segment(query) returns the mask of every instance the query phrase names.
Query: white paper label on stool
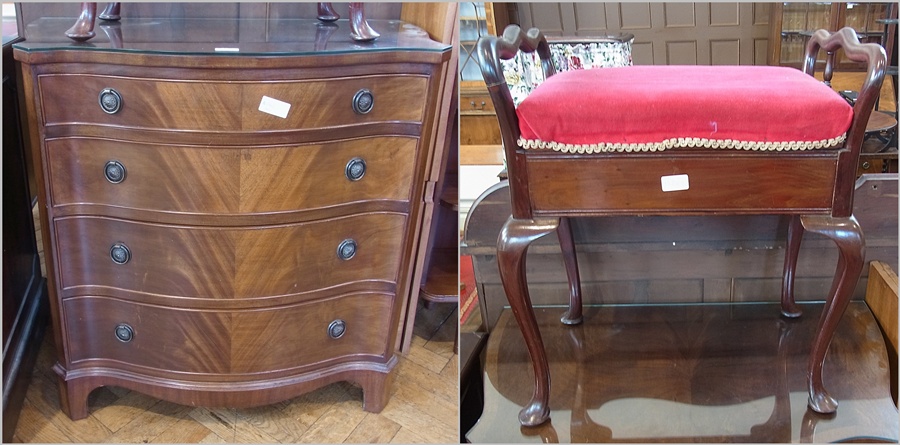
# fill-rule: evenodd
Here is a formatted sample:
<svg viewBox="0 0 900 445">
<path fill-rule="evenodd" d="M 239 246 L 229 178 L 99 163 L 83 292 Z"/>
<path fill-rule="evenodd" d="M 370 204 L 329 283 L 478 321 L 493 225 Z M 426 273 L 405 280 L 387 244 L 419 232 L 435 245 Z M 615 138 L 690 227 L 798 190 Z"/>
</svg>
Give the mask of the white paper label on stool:
<svg viewBox="0 0 900 445">
<path fill-rule="evenodd" d="M 680 191 L 689 189 L 689 178 L 687 174 L 681 174 L 679 175 L 670 175 L 661 177 L 661 187 L 663 192 Z"/>
<path fill-rule="evenodd" d="M 267 113 L 282 118 L 286 118 L 290 108 L 291 104 L 267 96 L 263 96 L 259 106 L 259 111 Z"/>
</svg>

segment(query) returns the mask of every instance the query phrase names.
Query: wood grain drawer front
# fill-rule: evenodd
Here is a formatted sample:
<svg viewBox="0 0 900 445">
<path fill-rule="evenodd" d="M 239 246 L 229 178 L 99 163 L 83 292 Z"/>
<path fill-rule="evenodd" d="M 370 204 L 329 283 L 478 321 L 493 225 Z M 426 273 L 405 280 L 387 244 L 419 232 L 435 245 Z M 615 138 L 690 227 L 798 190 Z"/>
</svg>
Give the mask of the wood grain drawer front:
<svg viewBox="0 0 900 445">
<path fill-rule="evenodd" d="M 225 214 L 283 212 L 375 200 L 409 201 L 415 166 L 417 139 L 406 137 L 379 137 L 287 147 L 187 147 L 80 138 L 64 138 L 47 141 L 47 149 L 53 206 L 92 204 L 113 207 L 202 214 Z M 106 164 L 117 161 L 125 171 L 123 180 L 114 183 L 107 177 Z M 364 174 L 354 181 L 348 174 L 348 166 L 355 158 L 364 162 Z"/>
<path fill-rule="evenodd" d="M 498 122 L 496 115 L 468 115 L 461 112 L 460 117 L 461 124 L 459 132 L 460 136 L 460 145 L 502 145 L 502 139 Z"/>
<path fill-rule="evenodd" d="M 370 213 L 306 223 L 252 228 L 205 228 L 161 225 L 126 221 L 100 217 L 67 217 L 56 220 L 56 237 L 62 296 L 98 294 L 127 296 L 138 292 L 169 296 L 214 299 L 256 298 L 296 294 L 353 282 L 374 280 L 396 284 L 407 221 L 405 214 Z M 346 240 L 354 240 L 355 252 L 350 259 L 339 259 L 338 248 Z M 118 263 L 113 260 L 113 247 L 117 244 L 124 245 L 128 252 L 126 262 Z"/>
<path fill-rule="evenodd" d="M 250 374 L 298 368 L 328 361 L 379 360 L 386 354 L 393 301 L 393 296 L 373 293 L 348 294 L 326 301 L 251 311 L 230 310 L 202 311 L 139 304 L 103 297 L 82 297 L 65 300 L 63 304 L 69 358 L 75 369 L 81 366 L 143 367 L 182 373 L 225 374 Z M 343 334 L 336 339 L 329 335 L 329 324 L 340 319 L 344 324 Z M 121 335 L 130 328 L 131 335 Z"/>
<path fill-rule="evenodd" d="M 473 95 L 465 94 L 460 94 L 460 113 L 465 115 L 472 114 L 489 114 L 494 115 L 495 111 L 491 97 L 486 93 Z"/>
<path fill-rule="evenodd" d="M 530 194 L 535 211 L 571 213 L 597 211 L 609 212 L 639 210 L 647 212 L 702 211 L 758 211 L 762 209 L 827 209 L 831 207 L 836 167 L 835 158 L 805 158 L 802 162 L 788 154 L 779 154 L 771 156 L 764 155 L 714 159 L 699 157 L 670 157 L 660 154 L 658 159 L 624 157 L 614 158 L 575 159 L 532 158 L 527 161 Z M 676 190 L 663 191 L 663 177 L 686 176 L 670 180 Z M 687 189 L 679 190 L 681 182 Z"/>
<path fill-rule="evenodd" d="M 284 82 L 246 85 L 243 91 L 243 106 L 242 110 L 243 130 L 251 131 L 330 127 L 372 122 L 421 122 L 424 117 L 424 107 L 427 94 L 427 76 L 363 76 L 355 78 L 341 78 L 324 81 Z M 290 111 L 284 120 L 258 110 L 261 100 L 265 96 L 290 104 Z M 362 115 L 353 110 L 354 96 L 367 89 L 372 97 L 371 110 Z"/>
<path fill-rule="evenodd" d="M 95 75 L 45 74 L 39 78 L 45 125 L 76 124 L 91 124 L 167 130 L 232 131 L 289 130 L 342 126 L 375 122 L 422 122 L 428 77 L 417 75 L 377 75 L 305 81 L 224 82 L 130 78 Z M 99 98 L 102 91 L 109 87 L 121 96 L 121 109 L 110 115 L 100 107 Z M 370 112 L 361 115 L 353 110 L 354 96 L 362 90 L 369 90 L 374 98 Z M 284 117 L 259 110 L 264 96 L 289 105 Z"/>
</svg>

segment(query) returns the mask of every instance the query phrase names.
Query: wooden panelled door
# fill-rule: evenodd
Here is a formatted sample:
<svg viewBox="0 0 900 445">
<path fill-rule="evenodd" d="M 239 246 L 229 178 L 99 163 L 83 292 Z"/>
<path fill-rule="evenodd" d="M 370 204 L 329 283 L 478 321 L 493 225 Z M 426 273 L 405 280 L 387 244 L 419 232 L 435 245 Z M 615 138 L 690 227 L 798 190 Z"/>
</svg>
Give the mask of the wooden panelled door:
<svg viewBox="0 0 900 445">
<path fill-rule="evenodd" d="M 766 3 L 611 3 L 518 3 L 518 9 L 522 28 L 539 27 L 547 36 L 593 36 L 623 33 L 634 33 L 633 58 L 635 65 L 674 65 L 678 64 L 701 65 L 766 65 L 770 5 Z"/>
</svg>

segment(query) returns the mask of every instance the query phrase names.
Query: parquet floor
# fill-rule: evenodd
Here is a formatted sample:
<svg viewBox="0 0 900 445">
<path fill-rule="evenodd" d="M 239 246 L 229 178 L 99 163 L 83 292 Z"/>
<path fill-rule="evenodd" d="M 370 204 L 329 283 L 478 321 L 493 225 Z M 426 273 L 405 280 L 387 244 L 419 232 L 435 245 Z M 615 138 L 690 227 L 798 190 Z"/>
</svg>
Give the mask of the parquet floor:
<svg viewBox="0 0 900 445">
<path fill-rule="evenodd" d="M 117 387 L 98 388 L 89 397 L 90 415 L 85 419 L 73 422 L 60 409 L 59 396 L 52 369 L 55 354 L 50 333 L 45 338 L 14 436 L 16 442 L 59 443 L 63 442 L 170 443 L 454 443 L 458 441 L 458 357 L 453 351 L 458 319 L 456 307 L 452 305 L 435 305 L 431 308 L 418 307 L 411 352 L 400 359 L 390 401 L 380 414 L 362 411 L 362 389 L 347 382 L 336 383 L 299 397 L 273 405 L 248 409 L 206 408 L 177 405 Z"/>
</svg>

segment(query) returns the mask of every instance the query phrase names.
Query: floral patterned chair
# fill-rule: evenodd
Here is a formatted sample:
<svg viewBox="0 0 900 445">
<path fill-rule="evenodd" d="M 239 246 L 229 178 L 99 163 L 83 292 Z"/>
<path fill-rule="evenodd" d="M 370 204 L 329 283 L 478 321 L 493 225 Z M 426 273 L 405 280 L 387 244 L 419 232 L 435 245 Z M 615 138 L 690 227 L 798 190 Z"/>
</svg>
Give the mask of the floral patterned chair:
<svg viewBox="0 0 900 445">
<path fill-rule="evenodd" d="M 587 38 L 548 38 L 552 61 L 557 72 L 585 69 L 632 66 L 632 45 L 634 37 L 632 34 L 621 34 L 616 36 Z M 537 52 L 519 51 L 514 58 L 502 61 L 505 78 L 516 107 L 539 85 L 545 80 Z"/>
</svg>

